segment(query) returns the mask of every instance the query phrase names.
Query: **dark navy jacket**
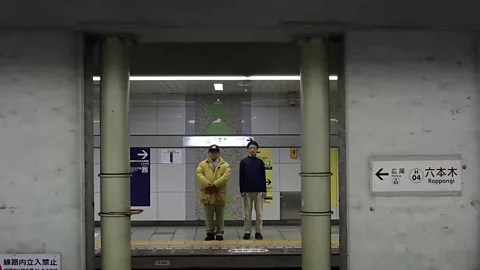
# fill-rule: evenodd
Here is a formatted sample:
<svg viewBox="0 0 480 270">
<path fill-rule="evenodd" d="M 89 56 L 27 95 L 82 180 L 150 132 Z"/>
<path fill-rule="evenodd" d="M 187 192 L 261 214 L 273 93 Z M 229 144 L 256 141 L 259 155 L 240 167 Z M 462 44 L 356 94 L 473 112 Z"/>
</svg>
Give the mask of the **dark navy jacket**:
<svg viewBox="0 0 480 270">
<path fill-rule="evenodd" d="M 248 156 L 240 161 L 240 180 L 239 178 L 240 186 L 240 193 L 251 192 L 266 192 L 266 179 L 265 166 L 264 161 L 256 157 Z"/>
</svg>

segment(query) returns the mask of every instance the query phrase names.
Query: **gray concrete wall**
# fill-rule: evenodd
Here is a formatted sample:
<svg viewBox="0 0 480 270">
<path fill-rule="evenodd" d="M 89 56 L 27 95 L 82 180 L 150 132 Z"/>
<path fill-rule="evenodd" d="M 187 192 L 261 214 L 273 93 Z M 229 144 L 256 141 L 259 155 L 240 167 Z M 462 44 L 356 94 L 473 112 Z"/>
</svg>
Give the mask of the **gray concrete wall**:
<svg viewBox="0 0 480 270">
<path fill-rule="evenodd" d="M 467 34 L 442 32 L 354 32 L 348 34 L 346 40 L 346 106 L 348 210 L 348 242 L 350 270 L 398 270 L 403 269 L 428 270 L 455 270 L 478 269 L 479 247 L 480 171 L 478 167 L 480 159 L 478 136 L 479 97 L 476 82 L 476 45 L 473 37 Z M 369 190 L 369 157 L 374 154 L 409 154 L 430 155 L 462 153 L 464 164 L 468 167 L 462 172 L 463 182 L 463 197 L 371 198 Z"/>
<path fill-rule="evenodd" d="M 0 253 L 62 253 L 62 269 L 75 270 L 84 268 L 83 231 L 84 222 L 82 218 L 84 152 L 83 135 L 82 66 L 81 50 L 82 40 L 76 35 L 71 33 L 51 32 L 0 32 Z"/>
</svg>

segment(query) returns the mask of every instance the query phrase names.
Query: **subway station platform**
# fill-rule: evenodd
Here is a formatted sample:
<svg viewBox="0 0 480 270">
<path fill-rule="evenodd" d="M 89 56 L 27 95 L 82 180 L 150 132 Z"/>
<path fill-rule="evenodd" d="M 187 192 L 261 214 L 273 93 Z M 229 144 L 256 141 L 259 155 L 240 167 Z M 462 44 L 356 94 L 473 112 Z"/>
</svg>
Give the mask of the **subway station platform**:
<svg viewBox="0 0 480 270">
<path fill-rule="evenodd" d="M 204 241 L 205 235 L 204 227 L 197 226 L 161 227 L 132 227 L 132 269 L 217 269 L 240 268 L 276 268 L 301 267 L 301 226 L 264 226 L 263 231 L 264 240 L 243 240 L 243 227 L 230 226 L 225 228 L 224 241 Z M 332 268 L 339 265 L 339 226 L 332 226 Z M 96 268 L 101 269 L 101 241 L 100 228 L 97 228 L 95 233 L 96 245 Z"/>
</svg>

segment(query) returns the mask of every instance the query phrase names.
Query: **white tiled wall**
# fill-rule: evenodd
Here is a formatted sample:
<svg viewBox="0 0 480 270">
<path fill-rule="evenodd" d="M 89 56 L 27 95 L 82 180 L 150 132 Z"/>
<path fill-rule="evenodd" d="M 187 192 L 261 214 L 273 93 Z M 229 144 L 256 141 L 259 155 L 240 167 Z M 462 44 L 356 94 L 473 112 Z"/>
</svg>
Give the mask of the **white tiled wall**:
<svg viewBox="0 0 480 270">
<path fill-rule="evenodd" d="M 183 160 L 181 164 L 161 164 L 161 149 L 151 148 L 151 169 L 150 173 L 151 203 L 151 207 L 133 207 L 145 210 L 141 215 L 136 215 L 131 218 L 134 220 L 185 220 L 185 208 L 186 172 L 185 149 L 175 149 L 181 151 Z M 289 154 L 289 149 L 280 149 L 276 148 L 272 149 L 273 169 L 273 206 L 264 206 L 264 220 L 280 220 L 280 191 L 300 191 L 300 159 L 290 159 Z M 100 211 L 100 179 L 98 175 L 100 172 L 100 149 L 94 149 L 95 199 L 96 214 Z M 99 220 L 98 215 L 95 220 Z"/>
<path fill-rule="evenodd" d="M 185 158 L 185 153 L 184 149 L 174 149 L 181 152 L 182 158 L 182 163 L 176 164 L 160 164 L 162 149 L 152 148 L 150 150 L 151 159 L 150 184 L 150 195 L 151 207 L 132 207 L 136 209 L 142 209 L 145 211 L 141 214 L 132 216 L 132 220 L 185 220 L 185 173 L 186 169 Z M 100 210 L 100 180 L 98 176 L 100 172 L 100 149 L 94 149 L 95 187 L 95 210 L 97 214 Z M 95 220 L 100 220 L 97 215 Z"/>
<path fill-rule="evenodd" d="M 300 125 L 301 124 L 299 100 L 297 100 L 298 106 L 292 107 L 287 105 L 287 96 L 280 94 L 252 94 L 251 101 L 251 121 L 252 125 L 251 130 L 252 134 L 300 134 L 301 130 Z M 273 149 L 274 177 L 274 192 L 285 191 L 300 191 L 300 159 L 291 159 L 289 149 Z M 261 148 L 261 140 L 259 143 Z"/>
<path fill-rule="evenodd" d="M 141 214 L 132 216 L 132 220 L 185 220 L 185 156 L 184 149 L 176 149 L 182 153 L 183 160 L 181 164 L 160 164 L 160 157 L 161 149 L 151 148 L 150 194 L 151 206 L 142 208 L 145 211 Z M 185 135 L 185 126 L 186 104 L 184 95 L 162 95 L 139 94 L 131 96 L 130 119 L 130 134 L 135 135 Z M 99 149 L 95 149 L 94 153 L 95 187 L 95 210 L 97 214 L 100 210 L 100 181 L 98 175 L 100 172 L 100 158 Z M 97 106 L 94 110 L 94 135 L 100 135 L 100 120 L 99 109 Z M 100 219 L 96 214 L 96 220 Z M 133 207 L 137 209 L 141 207 Z"/>
<path fill-rule="evenodd" d="M 252 127 L 252 133 L 255 134 L 300 134 L 301 130 L 300 121 L 300 108 L 296 107 L 252 107 L 252 121 L 251 119 Z"/>
<path fill-rule="evenodd" d="M 151 148 L 151 207 L 146 207 L 141 215 L 133 216 L 133 220 L 184 220 L 186 209 L 186 177 L 185 150 L 181 149 L 183 160 L 181 164 L 160 164 L 160 157 L 161 149 Z M 132 98 L 132 104 L 130 110 L 130 130 L 133 135 L 184 135 L 186 119 L 185 97 L 181 95 L 169 95 L 165 96 L 151 95 L 137 95 Z M 300 106 L 288 107 L 286 96 L 276 95 L 252 95 L 251 120 L 251 134 L 300 134 Z M 301 191 L 300 175 L 300 158 L 291 160 L 289 149 L 273 149 L 273 206 L 264 206 L 264 219 L 269 220 L 280 220 L 280 191 Z M 95 149 L 95 202 L 96 212 L 100 212 L 100 185 L 98 175 L 100 171 L 100 162 L 99 149 Z M 95 135 L 99 135 L 99 116 L 97 107 L 95 111 Z"/>
<path fill-rule="evenodd" d="M 301 183 L 299 174 L 301 169 L 300 168 L 300 157 L 296 159 L 290 158 L 290 152 L 288 148 L 279 149 L 279 160 L 278 164 L 279 170 L 279 182 L 280 187 L 279 187 L 281 191 L 301 191 Z M 299 148 L 299 155 L 301 150 Z"/>
<path fill-rule="evenodd" d="M 269 206 L 264 206 L 263 213 L 265 220 L 280 220 L 280 191 L 300 191 L 300 179 L 299 175 L 300 169 L 300 161 L 298 160 L 290 159 L 290 154 L 289 149 L 284 149 L 272 148 L 273 174 L 273 205 Z M 261 142 L 259 142 L 259 143 L 261 147 Z"/>
<path fill-rule="evenodd" d="M 145 95 L 132 95 L 131 99 L 130 116 L 130 134 L 135 135 L 185 135 L 185 129 L 186 103 L 184 95 Z M 100 135 L 100 115 L 99 108 L 97 105 L 94 109 L 94 135 Z"/>
<path fill-rule="evenodd" d="M 288 106 L 287 96 L 283 94 L 252 94 L 251 101 L 251 126 L 252 134 L 301 134 L 300 104 L 297 98 L 297 106 Z"/>
<path fill-rule="evenodd" d="M 267 95 L 263 94 L 253 94 L 251 100 L 251 133 L 255 135 L 258 134 L 300 134 L 300 115 L 299 111 L 300 107 L 287 107 L 287 95 L 283 96 L 274 94 Z M 273 206 L 264 206 L 264 219 L 269 220 L 280 220 L 280 191 L 284 191 L 283 186 L 289 187 L 289 191 L 300 191 L 300 179 L 297 172 L 296 176 L 294 171 L 299 171 L 299 164 L 291 163 L 295 161 L 287 161 L 287 158 L 290 159 L 288 149 L 272 149 L 273 169 Z M 286 169 L 292 170 L 286 173 Z M 259 141 L 260 147 L 263 142 Z M 294 168 L 287 168 L 289 166 Z M 287 155 L 285 156 L 285 150 Z"/>
<path fill-rule="evenodd" d="M 251 112 L 252 134 L 279 134 L 288 135 L 301 133 L 301 126 L 300 103 L 297 97 L 296 106 L 288 106 L 287 96 L 281 94 L 277 95 L 255 94 L 252 97 L 252 103 Z M 269 219 L 276 220 L 280 219 L 280 191 L 284 191 L 297 192 L 301 191 L 300 164 L 301 149 L 299 149 L 298 158 L 294 159 L 290 158 L 290 149 L 286 148 L 280 149 L 273 149 L 274 201 L 274 206 L 264 207 L 264 213 L 265 219 Z M 331 210 L 334 212 L 333 219 L 338 219 L 338 208 L 334 205 Z M 262 142 L 259 142 L 260 146 Z"/>
</svg>

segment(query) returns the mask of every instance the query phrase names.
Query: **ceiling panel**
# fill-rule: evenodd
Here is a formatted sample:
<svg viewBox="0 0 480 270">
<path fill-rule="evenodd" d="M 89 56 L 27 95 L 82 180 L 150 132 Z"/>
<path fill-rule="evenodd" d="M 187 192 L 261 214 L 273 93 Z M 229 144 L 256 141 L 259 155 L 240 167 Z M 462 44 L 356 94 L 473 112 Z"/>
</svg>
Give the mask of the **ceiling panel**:
<svg viewBox="0 0 480 270">
<path fill-rule="evenodd" d="M 56 0 L 18 0 L 16 1 L 2 1 L 0 12 L 0 26 L 7 28 L 33 27 L 37 29 L 66 29 L 106 31 L 113 31 L 141 30 L 147 28 L 159 28 L 171 30 L 195 29 L 215 29 L 236 34 L 236 29 L 242 27 L 252 29 L 265 29 L 280 28 L 285 33 L 289 26 L 294 27 L 299 25 L 312 26 L 316 31 L 320 27 L 340 30 L 378 28 L 389 29 L 397 27 L 432 29 L 479 29 L 478 11 L 479 1 L 435 1 L 393 0 L 389 1 L 375 0 L 362 1 L 346 0 L 315 0 L 287 1 L 270 0 L 258 1 L 251 0 L 233 1 L 204 1 L 182 0 L 170 1 L 146 0 L 142 1 L 112 0 L 95 1 L 89 0 L 72 0 L 68 1 Z"/>
</svg>

